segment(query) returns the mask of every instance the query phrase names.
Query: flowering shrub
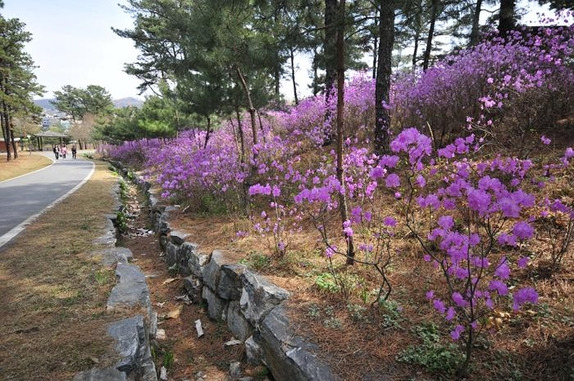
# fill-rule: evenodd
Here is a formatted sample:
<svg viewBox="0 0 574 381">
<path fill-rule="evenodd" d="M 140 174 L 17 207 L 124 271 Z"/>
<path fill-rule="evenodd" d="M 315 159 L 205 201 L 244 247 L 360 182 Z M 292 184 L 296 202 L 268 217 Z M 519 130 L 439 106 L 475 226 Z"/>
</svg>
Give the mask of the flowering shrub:
<svg viewBox="0 0 574 381">
<path fill-rule="evenodd" d="M 495 308 L 517 310 L 539 299 L 536 289 L 517 275 L 537 258 L 527 249 L 531 241 L 548 229 L 549 236 L 560 238 L 550 251 L 555 268 L 559 267 L 573 240 L 573 202 L 557 196 L 543 195 L 540 191 L 553 170 L 571 170 L 574 151 L 568 147 L 559 163 L 548 164 L 528 160 L 515 151 L 505 155 L 479 156 L 486 144 L 500 144 L 502 134 L 517 133 L 522 138 L 538 130 L 548 130 L 554 120 L 572 114 L 574 87 L 572 27 L 544 30 L 529 36 L 518 33 L 509 41 L 493 38 L 448 58 L 426 72 L 402 75 L 394 81 L 390 106 L 396 131 L 388 154 L 380 157 L 370 153 L 374 91 L 374 82 L 365 76 L 356 78 L 346 89 L 346 137 L 344 144 L 343 184 L 336 178 L 336 153 L 323 143 L 333 130 L 334 106 L 322 97 L 309 98 L 287 111 L 268 111 L 259 120 L 260 139 L 254 145 L 250 130 L 231 120 L 212 133 L 206 146 L 205 132 L 191 130 L 168 142 L 158 141 L 129 142 L 120 147 L 104 147 L 107 154 L 130 165 L 146 166 L 148 175 L 160 186 L 164 197 L 185 201 L 200 210 L 212 210 L 213 205 L 223 206 L 226 211 L 249 210 L 254 232 L 270 239 L 272 251 L 279 256 L 284 255 L 303 218 L 310 218 L 320 235 L 328 261 L 337 255 L 347 255 L 345 242 L 354 241 L 355 262 L 369 266 L 381 278 L 374 304 L 388 299 L 392 288 L 387 276 L 388 266 L 398 258 L 394 246 L 396 230 L 404 224 L 424 252 L 424 259 L 437 270 L 443 285 L 425 293 L 429 301 L 450 328 L 450 337 L 463 343 L 467 353 L 463 367 L 467 367 L 476 340 Z M 335 224 L 341 193 L 348 197 L 349 219 Z M 512 140 L 518 151 L 526 146 Z M 550 144 L 550 139 L 542 135 L 542 144 Z"/>
<path fill-rule="evenodd" d="M 502 138 L 515 133 L 512 143 L 516 149 L 517 139 L 532 131 L 549 130 L 558 120 L 574 112 L 571 95 L 574 84 L 573 58 L 574 54 L 574 26 L 541 29 L 536 34 L 516 30 L 509 40 L 493 37 L 468 50 L 464 50 L 446 58 L 424 73 L 415 73 L 401 76 L 394 82 L 391 100 L 392 114 L 398 129 L 413 125 L 425 130 L 430 127 L 437 145 L 441 146 L 448 141 L 450 134 L 460 134 L 466 128 Z"/>
</svg>

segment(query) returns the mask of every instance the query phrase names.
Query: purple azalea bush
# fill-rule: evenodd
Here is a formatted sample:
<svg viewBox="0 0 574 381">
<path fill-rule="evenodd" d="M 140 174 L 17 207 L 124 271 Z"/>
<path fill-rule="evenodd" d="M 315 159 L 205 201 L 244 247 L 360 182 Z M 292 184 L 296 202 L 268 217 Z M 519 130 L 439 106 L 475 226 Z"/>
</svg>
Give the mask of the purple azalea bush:
<svg viewBox="0 0 574 381">
<path fill-rule="evenodd" d="M 250 129 L 229 120 L 212 133 L 205 146 L 205 131 L 190 130 L 169 141 L 149 140 L 102 147 L 103 154 L 137 168 L 146 167 L 146 176 L 161 188 L 164 197 L 203 207 L 214 201 L 228 211 L 249 210 L 254 233 L 271 238 L 271 250 L 278 255 L 284 255 L 303 218 L 310 218 L 318 230 L 328 259 L 343 253 L 344 241 L 353 237 L 358 262 L 371 266 L 383 277 L 377 299 L 381 298 L 383 287 L 391 288 L 385 270 L 398 254 L 391 249 L 395 231 L 403 226 L 412 234 L 424 252 L 424 259 L 439 272 L 444 288 L 426 291 L 426 297 L 451 328 L 450 337 L 464 341 L 468 360 L 477 336 L 488 327 L 484 323 L 495 308 L 517 310 L 539 299 L 533 284 L 520 284 L 519 273 L 536 259 L 525 247 L 543 231 L 548 217 L 563 221 L 566 228 L 547 233 L 562 237 L 553 259 L 558 267 L 574 237 L 574 205 L 558 195 L 550 196 L 539 190 L 552 181 L 551 171 L 565 171 L 572 177 L 574 151 L 567 147 L 559 159 L 542 163 L 524 157 L 522 140 L 511 143 L 518 149 L 504 156 L 497 148 L 482 156 L 484 146 L 500 146 L 503 135 L 525 140 L 528 134 L 538 135 L 542 146 L 549 145 L 557 121 L 574 113 L 574 25 L 567 27 L 541 29 L 534 33 L 519 30 L 508 40 L 492 37 L 474 47 L 449 56 L 425 72 L 400 74 L 394 79 L 390 103 L 394 135 L 388 155 L 377 157 L 371 150 L 374 111 L 374 81 L 364 74 L 355 78 L 345 89 L 344 183 L 338 182 L 335 169 L 336 156 L 332 146 L 325 146 L 325 137 L 332 134 L 335 114 L 334 96 L 327 103 L 324 96 L 310 97 L 288 111 L 263 111 L 258 122 L 259 139 L 254 145 Z M 330 227 L 339 207 L 341 192 L 348 198 L 349 217 L 334 232 Z"/>
</svg>

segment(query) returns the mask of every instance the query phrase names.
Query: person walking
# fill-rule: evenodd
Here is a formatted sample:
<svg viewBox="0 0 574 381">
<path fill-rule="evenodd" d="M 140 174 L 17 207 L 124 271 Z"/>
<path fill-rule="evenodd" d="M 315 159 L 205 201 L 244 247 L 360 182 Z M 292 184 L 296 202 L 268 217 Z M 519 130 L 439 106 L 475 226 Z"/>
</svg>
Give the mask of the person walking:
<svg viewBox="0 0 574 381">
<path fill-rule="evenodd" d="M 59 151 L 55 145 L 53 148 L 53 152 L 55 156 L 55 159 L 58 160 L 59 156 Z"/>
<path fill-rule="evenodd" d="M 63 159 L 66 159 L 67 153 L 67 148 L 64 144 L 61 148 L 61 155 Z"/>
<path fill-rule="evenodd" d="M 71 149 L 73 159 L 76 159 L 77 151 L 76 145 L 74 144 Z"/>
</svg>

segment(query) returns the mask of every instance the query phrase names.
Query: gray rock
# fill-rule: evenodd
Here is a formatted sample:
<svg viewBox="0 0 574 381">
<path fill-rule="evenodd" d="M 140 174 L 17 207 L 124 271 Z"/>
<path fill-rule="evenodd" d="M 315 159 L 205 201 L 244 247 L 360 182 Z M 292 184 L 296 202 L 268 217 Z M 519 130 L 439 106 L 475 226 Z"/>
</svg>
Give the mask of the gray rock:
<svg viewBox="0 0 574 381">
<path fill-rule="evenodd" d="M 133 307 L 139 305 L 146 308 L 149 314 L 151 311 L 151 306 L 149 290 L 145 280 L 145 276 L 138 267 L 130 264 L 118 263 L 116 270 L 116 275 L 118 278 L 118 283 L 114 286 L 108 299 L 107 308 L 111 309 L 123 307 Z"/>
<path fill-rule="evenodd" d="M 120 361 L 116 365 L 116 369 L 125 373 L 129 378 L 144 381 L 156 381 L 157 377 L 154 363 L 152 357 L 147 334 L 144 323 L 144 318 L 140 315 L 110 324 L 108 328 L 108 334 L 115 339 L 116 343 L 115 349 L 120 357 Z"/>
<path fill-rule="evenodd" d="M 229 371 L 229 375 L 232 379 L 236 379 L 240 377 L 241 377 L 241 363 L 239 362 L 231 362 L 230 364 Z"/>
<path fill-rule="evenodd" d="M 218 321 L 226 319 L 226 312 L 227 302 L 217 297 L 217 295 L 209 288 L 204 286 L 202 291 L 202 295 L 203 299 L 205 299 L 208 306 L 208 316 L 212 319 Z"/>
<path fill-rule="evenodd" d="M 189 235 L 189 233 L 182 232 L 180 231 L 172 230 L 170 233 L 171 242 L 178 246 L 184 244 L 185 240 Z"/>
<path fill-rule="evenodd" d="M 130 249 L 122 247 L 114 247 L 112 248 L 108 248 L 101 251 L 96 251 L 91 254 L 95 254 L 93 255 L 102 254 L 102 264 L 107 267 L 111 267 L 116 265 L 118 263 L 124 263 L 124 264 L 128 263 L 131 258 L 133 258 L 133 254 Z"/>
<path fill-rule="evenodd" d="M 245 348 L 247 360 L 250 364 L 259 365 L 264 364 L 264 358 L 262 349 L 260 345 L 256 341 L 252 335 L 245 342 Z"/>
<path fill-rule="evenodd" d="M 240 264 L 229 264 L 221 266 L 221 276 L 217 290 L 218 296 L 224 299 L 231 300 L 239 300 L 241 296 L 243 284 L 241 279 L 241 275 L 245 272 L 247 268 Z"/>
<path fill-rule="evenodd" d="M 199 278 L 203 278 L 203 271 L 210 258 L 207 254 L 202 253 L 198 252 L 199 246 L 192 243 L 186 242 L 181 245 L 181 250 L 185 253 L 184 256 L 187 260 L 187 266 L 192 274 Z"/>
<path fill-rule="evenodd" d="M 116 365 L 117 369 L 128 374 L 138 368 L 138 363 L 140 344 L 140 329 L 143 329 L 143 317 L 139 315 L 134 317 L 122 320 L 111 324 L 108 328 L 108 334 L 114 338 L 116 342 L 115 348 L 121 359 Z"/>
<path fill-rule="evenodd" d="M 225 259 L 223 255 L 220 251 L 214 250 L 211 255 L 209 261 L 203 270 L 203 280 L 205 284 L 213 290 L 217 290 L 219 282 L 221 275 L 221 268 L 225 263 Z"/>
<path fill-rule="evenodd" d="M 289 297 L 289 293 L 285 290 L 275 285 L 262 276 L 247 270 L 241 274 L 241 278 L 243 285 L 243 289 L 240 301 L 241 310 L 246 318 L 253 326 L 257 328 L 260 322 L 271 309 L 278 305 Z"/>
<path fill-rule="evenodd" d="M 104 234 L 93 241 L 94 245 L 100 245 L 110 247 L 114 247 L 117 241 L 117 236 L 116 238 L 117 233 L 113 221 L 116 217 L 116 215 L 111 214 L 107 216 L 106 225 L 104 229 Z"/>
<path fill-rule="evenodd" d="M 190 298 L 192 302 L 197 303 L 201 303 L 202 299 L 202 290 L 203 284 L 201 280 L 191 274 L 190 276 L 183 278 L 183 284 L 184 288 L 187 294 Z"/>
<path fill-rule="evenodd" d="M 237 339 L 244 341 L 249 337 L 250 337 L 253 331 L 253 327 L 245 318 L 241 312 L 240 305 L 239 301 L 230 301 L 228 307 L 226 317 L 227 325 L 229 329 Z"/>
<path fill-rule="evenodd" d="M 313 345 L 294 334 L 289 327 L 289 323 L 285 308 L 284 306 L 279 306 L 269 312 L 263 321 L 260 328 L 260 337 L 258 338 L 258 343 L 262 348 L 265 361 L 275 380 L 280 381 L 300 380 L 301 381 L 316 381 L 321 380 L 330 381 L 338 379 L 324 363 L 315 355 L 317 348 Z"/>
</svg>

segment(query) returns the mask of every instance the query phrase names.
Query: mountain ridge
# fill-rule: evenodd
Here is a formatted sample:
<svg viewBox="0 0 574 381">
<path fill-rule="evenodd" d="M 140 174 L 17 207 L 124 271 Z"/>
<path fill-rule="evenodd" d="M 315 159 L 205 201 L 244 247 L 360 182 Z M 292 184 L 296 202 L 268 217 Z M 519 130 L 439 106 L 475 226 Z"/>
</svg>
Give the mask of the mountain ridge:
<svg viewBox="0 0 574 381">
<path fill-rule="evenodd" d="M 120 98 L 112 100 L 113 103 L 116 108 L 122 108 L 130 106 L 140 107 L 143 105 L 144 101 L 138 98 L 134 97 L 123 97 L 125 98 Z M 52 111 L 57 111 L 56 107 L 50 102 L 55 100 L 55 98 L 44 98 L 40 99 L 33 100 L 35 104 L 41 107 L 45 110 Z"/>
</svg>

